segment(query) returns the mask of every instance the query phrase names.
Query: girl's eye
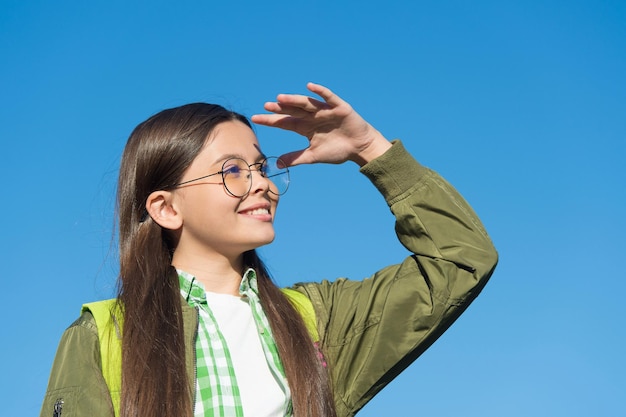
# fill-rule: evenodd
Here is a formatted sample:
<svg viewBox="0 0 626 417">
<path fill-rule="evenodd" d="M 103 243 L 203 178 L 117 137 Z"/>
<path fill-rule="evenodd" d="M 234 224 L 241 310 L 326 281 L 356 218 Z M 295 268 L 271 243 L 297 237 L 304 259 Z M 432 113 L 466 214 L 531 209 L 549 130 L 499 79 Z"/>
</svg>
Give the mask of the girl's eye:
<svg viewBox="0 0 626 417">
<path fill-rule="evenodd" d="M 261 164 L 259 168 L 259 173 L 264 177 L 268 177 L 269 167 L 267 162 L 265 162 Z"/>
<path fill-rule="evenodd" d="M 241 168 L 237 165 L 232 164 L 234 165 L 229 165 L 224 167 L 223 170 L 223 175 L 226 176 L 228 175 L 239 176 L 241 172 Z"/>
</svg>

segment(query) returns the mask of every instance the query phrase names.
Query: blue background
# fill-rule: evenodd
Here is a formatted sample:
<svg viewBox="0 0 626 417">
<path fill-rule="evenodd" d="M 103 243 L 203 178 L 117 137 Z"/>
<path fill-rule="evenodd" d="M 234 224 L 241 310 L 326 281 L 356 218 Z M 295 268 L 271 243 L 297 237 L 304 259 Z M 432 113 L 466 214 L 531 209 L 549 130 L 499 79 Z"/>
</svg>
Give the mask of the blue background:
<svg viewBox="0 0 626 417">
<path fill-rule="evenodd" d="M 117 268 L 113 213 L 116 176 L 122 149 L 133 126 L 159 110 L 193 101 L 218 102 L 248 115 L 262 112 L 262 105 L 280 93 L 304 93 L 307 80 L 325 84 L 339 94 L 388 138 L 401 138 L 416 159 L 440 172 L 462 192 L 484 221 L 501 255 L 500 266 L 481 296 L 440 340 L 368 405 L 360 415 L 483 416 L 626 416 L 624 269 L 626 118 L 626 3 L 622 1 L 364 1 L 180 2 L 1 1 L 0 6 L 0 134 L 3 154 L 0 257 L 4 270 L 0 388 L 3 415 L 37 416 L 61 331 L 77 317 L 81 303 L 113 296 Z M 293 169 L 292 186 L 280 204 L 277 221 L 277 241 L 261 251 L 279 284 L 344 276 L 360 279 L 391 263 L 400 262 L 406 254 L 393 234 L 393 219 L 384 201 L 352 163 L 339 166 L 302 166 Z M 279 154 L 304 147 L 307 141 L 292 134 L 261 127 L 257 131 L 267 154 Z"/>
</svg>

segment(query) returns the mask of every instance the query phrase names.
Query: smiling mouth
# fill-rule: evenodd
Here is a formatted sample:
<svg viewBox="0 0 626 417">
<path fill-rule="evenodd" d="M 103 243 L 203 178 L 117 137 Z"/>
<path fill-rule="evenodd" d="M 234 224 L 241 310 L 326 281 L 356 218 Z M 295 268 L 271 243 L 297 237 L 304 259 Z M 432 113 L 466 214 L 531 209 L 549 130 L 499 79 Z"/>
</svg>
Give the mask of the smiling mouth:
<svg viewBox="0 0 626 417">
<path fill-rule="evenodd" d="M 243 214 L 256 215 L 265 215 L 269 214 L 269 210 L 266 208 L 256 208 L 256 209 L 245 211 L 244 210 Z"/>
</svg>

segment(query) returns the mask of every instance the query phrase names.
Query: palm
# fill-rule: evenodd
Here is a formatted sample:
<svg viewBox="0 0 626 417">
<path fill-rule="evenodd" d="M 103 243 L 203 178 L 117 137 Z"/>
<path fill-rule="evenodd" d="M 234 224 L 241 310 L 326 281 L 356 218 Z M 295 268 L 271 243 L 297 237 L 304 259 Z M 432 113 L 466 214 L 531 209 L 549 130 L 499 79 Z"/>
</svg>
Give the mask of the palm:
<svg viewBox="0 0 626 417">
<path fill-rule="evenodd" d="M 323 86 L 308 83 L 308 89 L 322 97 L 324 101 L 301 95 L 279 94 L 276 102 L 266 103 L 264 108 L 274 114 L 255 115 L 251 118 L 253 122 L 264 125 L 293 131 L 306 137 L 309 141 L 308 148 L 288 153 L 280 157 L 289 165 L 312 163 L 341 163 L 351 160 L 361 164 L 362 154 L 370 148 L 375 141 L 379 141 L 384 138 L 343 100 Z"/>
</svg>

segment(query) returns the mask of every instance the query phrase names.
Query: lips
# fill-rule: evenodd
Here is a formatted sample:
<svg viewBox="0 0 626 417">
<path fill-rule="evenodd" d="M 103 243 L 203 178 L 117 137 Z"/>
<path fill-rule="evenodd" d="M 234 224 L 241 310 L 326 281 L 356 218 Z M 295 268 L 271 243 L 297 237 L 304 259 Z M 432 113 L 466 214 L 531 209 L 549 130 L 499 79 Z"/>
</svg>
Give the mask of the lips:
<svg viewBox="0 0 626 417">
<path fill-rule="evenodd" d="M 270 214 L 270 205 L 263 203 L 265 204 L 257 204 L 244 209 L 239 211 L 240 214 L 252 216 L 269 216 Z"/>
<path fill-rule="evenodd" d="M 264 215 L 269 214 L 269 210 L 266 208 L 256 208 L 258 209 L 247 210 L 242 212 L 243 214 L 256 215 Z"/>
</svg>

